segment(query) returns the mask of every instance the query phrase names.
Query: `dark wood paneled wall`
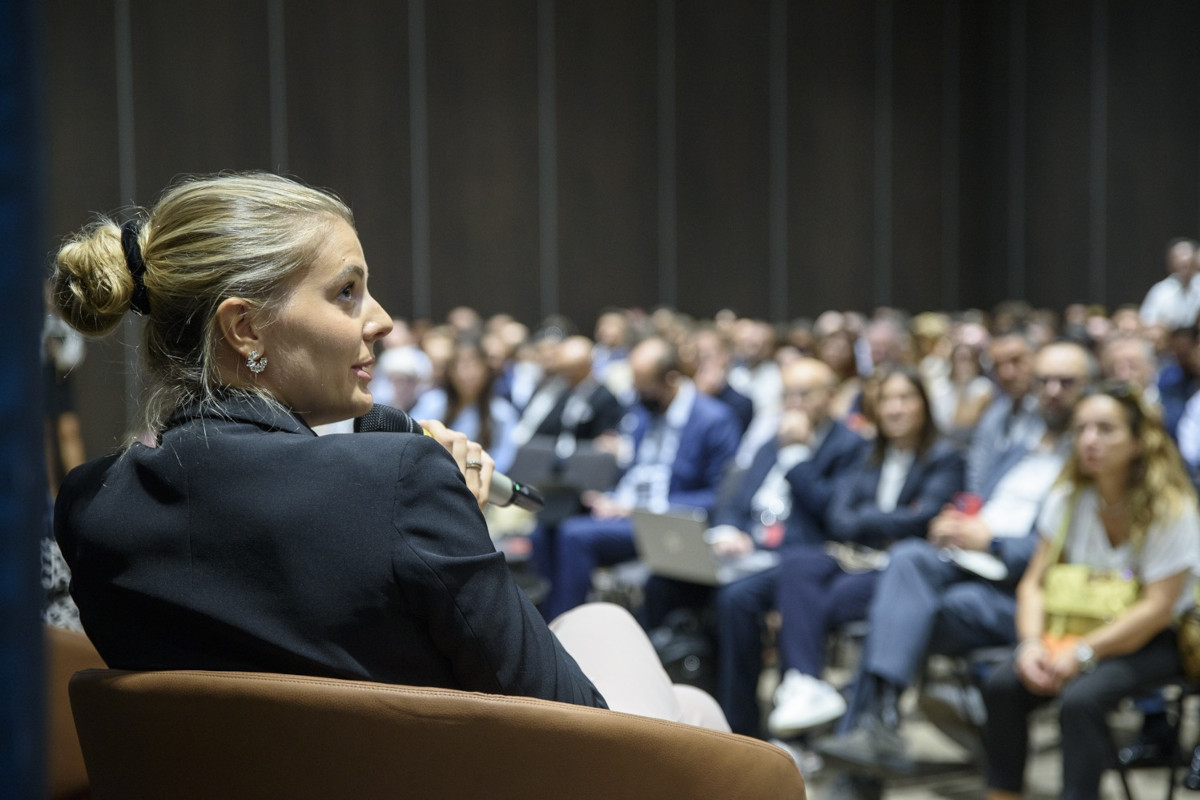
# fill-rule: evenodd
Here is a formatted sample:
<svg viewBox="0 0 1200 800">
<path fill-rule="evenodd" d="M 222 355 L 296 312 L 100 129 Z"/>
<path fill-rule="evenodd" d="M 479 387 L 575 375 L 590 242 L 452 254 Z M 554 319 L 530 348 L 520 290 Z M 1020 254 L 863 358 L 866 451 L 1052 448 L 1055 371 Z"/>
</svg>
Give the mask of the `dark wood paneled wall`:
<svg viewBox="0 0 1200 800">
<path fill-rule="evenodd" d="M 1191 1 L 1073 0 L 1050 4 L 1018 0 L 624 0 L 586 4 L 543 0 L 447 1 L 213 0 L 179 3 L 133 0 L 83 4 L 52 0 L 45 3 L 49 229 L 61 236 L 97 212 L 148 202 L 176 175 L 227 169 L 277 169 L 341 193 L 354 207 L 377 294 L 396 315 L 441 315 L 455 304 L 511 313 L 532 324 L 551 312 L 566 313 L 587 330 L 602 306 L 670 303 L 699 316 L 724 308 L 777 319 L 886 304 L 914 310 L 992 305 L 1015 295 L 1038 305 L 1135 302 L 1161 273 L 1166 238 L 1200 231 L 1200 69 L 1193 54 L 1200 6 Z M 128 414 L 136 325 L 119 338 L 93 345 L 77 379 L 90 450 L 110 448 Z"/>
</svg>

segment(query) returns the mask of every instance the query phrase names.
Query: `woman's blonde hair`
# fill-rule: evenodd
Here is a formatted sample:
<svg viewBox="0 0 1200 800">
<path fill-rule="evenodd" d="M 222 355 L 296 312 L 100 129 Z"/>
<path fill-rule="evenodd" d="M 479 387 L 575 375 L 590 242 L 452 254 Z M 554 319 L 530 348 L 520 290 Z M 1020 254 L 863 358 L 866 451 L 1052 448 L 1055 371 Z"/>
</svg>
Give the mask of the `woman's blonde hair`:
<svg viewBox="0 0 1200 800">
<path fill-rule="evenodd" d="M 1140 448 L 1131 465 L 1125 503 L 1129 513 L 1129 540 L 1135 548 L 1139 548 L 1152 524 L 1168 522 L 1177 518 L 1187 506 L 1197 504 L 1196 493 L 1176 447 L 1163 426 L 1158 412 L 1145 403 L 1137 387 L 1126 382 L 1108 381 L 1088 389 L 1080 401 L 1094 396 L 1105 396 L 1114 400 L 1122 409 L 1127 425 Z M 1077 453 L 1073 448 L 1059 479 L 1077 488 L 1093 484 L 1093 479 L 1084 475 L 1080 469 Z"/>
<path fill-rule="evenodd" d="M 148 306 L 143 333 L 143 355 L 147 383 L 141 416 L 142 431 L 160 432 L 174 409 L 193 403 L 211 401 L 222 386 L 214 353 L 219 334 L 215 312 L 223 300 L 238 296 L 270 316 L 305 268 L 311 264 L 332 224 L 339 219 L 353 226 L 352 212 L 338 197 L 268 173 L 234 173 L 184 179 L 168 188 L 150 210 L 138 209 L 136 239 L 145 268 L 143 279 Z M 69 238 L 58 251 L 53 279 L 53 300 L 66 321 L 86 336 L 103 336 L 115 329 L 134 301 L 136 284 L 122 242 L 122 227 L 103 216 Z"/>
</svg>

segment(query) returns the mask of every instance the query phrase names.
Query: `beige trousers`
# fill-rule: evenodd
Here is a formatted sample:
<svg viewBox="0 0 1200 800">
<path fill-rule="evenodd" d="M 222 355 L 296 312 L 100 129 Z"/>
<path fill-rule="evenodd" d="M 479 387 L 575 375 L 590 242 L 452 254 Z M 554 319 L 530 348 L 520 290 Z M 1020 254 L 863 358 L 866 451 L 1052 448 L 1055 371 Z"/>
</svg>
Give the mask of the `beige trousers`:
<svg viewBox="0 0 1200 800">
<path fill-rule="evenodd" d="M 693 686 L 673 684 L 664 669 L 650 641 L 638 623 L 626 609 L 610 603 L 590 603 L 575 608 L 557 617 L 549 626 L 605 698 L 611 710 L 685 723 L 720 731 L 731 730 L 721 709 L 709 694 Z"/>
</svg>

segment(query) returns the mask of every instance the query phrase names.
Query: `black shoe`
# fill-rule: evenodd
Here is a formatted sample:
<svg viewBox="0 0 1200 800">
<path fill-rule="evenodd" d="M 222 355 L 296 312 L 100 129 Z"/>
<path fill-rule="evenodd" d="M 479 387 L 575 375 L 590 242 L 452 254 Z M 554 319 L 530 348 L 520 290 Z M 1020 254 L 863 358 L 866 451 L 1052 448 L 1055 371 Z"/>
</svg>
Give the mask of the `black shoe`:
<svg viewBox="0 0 1200 800">
<path fill-rule="evenodd" d="M 910 775 L 916 772 L 916 765 L 908 756 L 905 743 L 899 732 L 884 725 L 878 718 L 869 715 L 863 717 L 859 727 L 848 733 L 824 739 L 816 743 L 815 750 L 829 762 L 833 762 L 843 766 L 860 769 L 877 776 L 896 775 Z"/>
<path fill-rule="evenodd" d="M 1172 766 L 1174 757 L 1174 745 L 1168 736 L 1151 734 L 1143 730 L 1129 743 L 1119 749 L 1117 756 L 1118 763 L 1124 768 Z M 1198 764 L 1197 760 L 1193 758 L 1193 764 Z M 1200 772 L 1196 778 L 1200 781 Z"/>
<path fill-rule="evenodd" d="M 978 689 L 972 686 L 965 690 L 951 684 L 926 684 L 918 699 L 918 708 L 932 725 L 965 750 L 973 763 L 982 763 L 984 758 L 982 739 L 982 728 L 986 721 L 986 709 Z"/>
<path fill-rule="evenodd" d="M 1181 784 L 1187 789 L 1193 791 L 1200 790 L 1200 747 L 1197 747 L 1193 752 L 1188 771 Z"/>
</svg>

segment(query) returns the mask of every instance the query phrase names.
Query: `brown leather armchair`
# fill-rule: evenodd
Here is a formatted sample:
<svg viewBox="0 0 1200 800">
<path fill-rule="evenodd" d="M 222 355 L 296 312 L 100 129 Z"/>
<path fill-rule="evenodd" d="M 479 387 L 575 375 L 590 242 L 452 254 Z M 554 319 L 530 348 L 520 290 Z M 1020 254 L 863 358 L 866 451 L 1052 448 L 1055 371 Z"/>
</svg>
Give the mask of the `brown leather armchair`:
<svg viewBox="0 0 1200 800">
<path fill-rule="evenodd" d="M 45 624 L 44 629 L 46 681 L 46 716 L 45 721 L 46 743 L 46 794 L 52 800 L 77 800 L 88 796 L 88 778 L 75 729 L 68 693 L 68 686 L 71 676 L 78 670 L 105 667 L 103 661 L 85 634 Z"/>
<path fill-rule="evenodd" d="M 792 759 L 784 751 L 759 740 L 643 717 L 527 698 L 276 674 L 190 671 L 138 672 L 87 670 L 74 675 L 69 692 L 95 798 L 170 798 L 177 800 L 224 798 L 432 798 L 576 798 L 582 800 L 644 797 L 658 799 L 804 800 L 804 783 Z"/>
</svg>

